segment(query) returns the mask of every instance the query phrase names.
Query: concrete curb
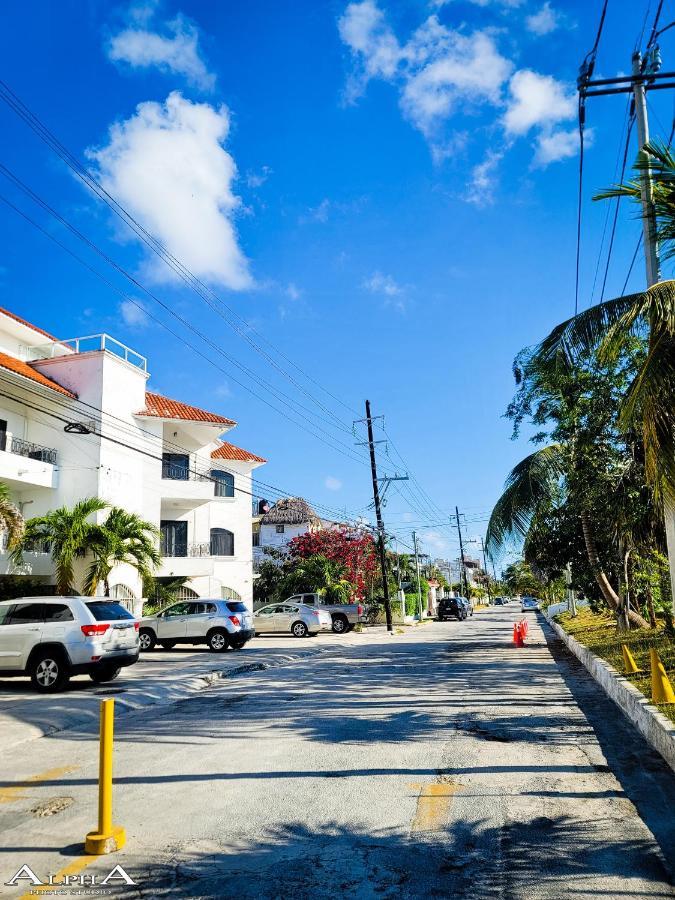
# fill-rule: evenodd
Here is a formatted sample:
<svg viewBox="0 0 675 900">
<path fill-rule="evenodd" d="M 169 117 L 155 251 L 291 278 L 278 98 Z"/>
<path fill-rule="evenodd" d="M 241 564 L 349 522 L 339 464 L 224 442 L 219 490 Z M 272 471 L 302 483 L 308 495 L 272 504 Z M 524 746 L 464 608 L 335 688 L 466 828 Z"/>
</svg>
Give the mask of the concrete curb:
<svg viewBox="0 0 675 900">
<path fill-rule="evenodd" d="M 608 696 L 621 710 L 651 745 L 664 759 L 675 772 L 675 725 L 648 701 L 641 692 L 608 663 L 600 658 L 569 634 L 558 624 L 545 616 L 548 623 L 574 656 L 582 663 Z"/>
</svg>

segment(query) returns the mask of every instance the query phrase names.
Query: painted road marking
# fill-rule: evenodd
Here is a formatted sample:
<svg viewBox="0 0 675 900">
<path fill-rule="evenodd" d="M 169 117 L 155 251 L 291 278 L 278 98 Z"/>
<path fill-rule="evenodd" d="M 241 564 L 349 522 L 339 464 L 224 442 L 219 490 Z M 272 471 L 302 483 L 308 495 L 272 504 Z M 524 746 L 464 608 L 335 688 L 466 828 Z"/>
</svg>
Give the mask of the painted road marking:
<svg viewBox="0 0 675 900">
<path fill-rule="evenodd" d="M 99 856 L 91 855 L 80 857 L 55 874 L 53 881 L 56 882 L 66 876 L 71 876 L 80 874 L 89 864 L 99 859 Z M 20 900 L 30 900 L 30 898 L 48 891 L 54 893 L 56 884 L 48 885 L 34 885 L 30 890 L 21 896 Z M 78 889 L 74 885 L 74 892 Z"/>
<path fill-rule="evenodd" d="M 454 796 L 462 787 L 454 782 L 441 782 L 443 783 L 419 784 L 411 784 L 410 787 L 420 791 L 417 802 L 416 813 L 411 826 L 411 832 L 430 832 L 440 830 L 447 820 L 450 805 Z"/>
<path fill-rule="evenodd" d="M 27 790 L 34 785 L 60 778 L 64 775 L 71 773 L 79 769 L 79 766 L 66 766 L 47 770 L 9 787 L 0 788 L 0 804 L 10 803 L 25 797 Z"/>
</svg>

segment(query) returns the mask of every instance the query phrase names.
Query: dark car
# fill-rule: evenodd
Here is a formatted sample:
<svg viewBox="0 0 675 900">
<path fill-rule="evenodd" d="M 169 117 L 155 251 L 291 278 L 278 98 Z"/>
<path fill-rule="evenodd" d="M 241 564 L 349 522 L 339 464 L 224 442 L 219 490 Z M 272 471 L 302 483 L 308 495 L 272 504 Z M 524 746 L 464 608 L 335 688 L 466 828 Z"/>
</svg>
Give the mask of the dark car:
<svg viewBox="0 0 675 900">
<path fill-rule="evenodd" d="M 473 616 L 474 608 L 471 600 L 467 598 L 462 596 L 457 599 L 464 605 L 466 612 L 467 616 Z"/>
<path fill-rule="evenodd" d="M 494 600 L 494 605 L 506 605 L 506 601 L 505 598 L 501 597 L 496 597 Z"/>
<path fill-rule="evenodd" d="M 455 618 L 461 621 L 467 618 L 467 611 L 460 598 L 449 597 L 440 599 L 437 610 L 439 621 L 444 621 L 450 618 Z"/>
</svg>

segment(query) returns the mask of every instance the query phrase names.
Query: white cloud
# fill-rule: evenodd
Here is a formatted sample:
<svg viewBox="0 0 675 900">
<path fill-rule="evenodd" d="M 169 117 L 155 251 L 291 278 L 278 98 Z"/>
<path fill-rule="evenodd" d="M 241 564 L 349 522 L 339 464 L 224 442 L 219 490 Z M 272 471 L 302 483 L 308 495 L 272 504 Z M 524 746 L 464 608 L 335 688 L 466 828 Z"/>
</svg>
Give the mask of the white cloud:
<svg viewBox="0 0 675 900">
<path fill-rule="evenodd" d="M 325 483 L 326 488 L 332 491 L 339 491 L 342 487 L 342 482 L 338 479 L 332 476 L 327 476 L 324 483 Z"/>
<path fill-rule="evenodd" d="M 138 301 L 134 301 L 127 299 L 119 303 L 119 311 L 123 321 L 128 327 L 143 327 L 148 324 L 148 316 L 143 304 Z"/>
<path fill-rule="evenodd" d="M 95 165 L 102 185 L 154 236 L 198 277 L 239 291 L 253 285 L 248 264 L 238 245 L 233 218 L 242 204 L 232 191 L 237 169 L 233 157 L 223 148 L 230 126 L 229 113 L 225 105 L 217 108 L 205 103 L 192 103 L 177 92 L 171 92 L 164 104 L 149 101 L 139 104 L 133 116 L 110 127 L 108 144 L 86 152 Z M 148 259 L 149 274 L 159 281 L 169 280 L 174 273 L 152 254 Z"/>
<path fill-rule="evenodd" d="M 273 170 L 268 166 L 263 166 L 259 172 L 248 172 L 246 176 L 246 182 L 248 186 L 254 189 L 263 185 L 268 180 Z"/>
<path fill-rule="evenodd" d="M 542 75 L 531 70 L 525 69 L 515 73 L 509 83 L 509 101 L 503 119 L 503 124 L 507 133 L 514 135 L 523 135 L 536 126 L 551 126 L 559 122 L 572 119 L 576 115 L 577 105 L 574 93 L 566 89 L 564 85 L 551 76 Z"/>
<path fill-rule="evenodd" d="M 568 130 L 561 130 L 539 134 L 537 141 L 537 148 L 534 160 L 534 165 L 542 168 L 553 162 L 576 156 L 579 149 L 579 131 L 575 128 Z M 588 129 L 585 134 L 585 142 L 588 146 L 592 140 L 592 130 Z"/>
<path fill-rule="evenodd" d="M 285 289 L 285 293 L 292 301 L 296 301 L 301 298 L 302 292 L 294 282 L 290 282 Z"/>
<path fill-rule="evenodd" d="M 373 293 L 377 293 L 392 297 L 397 296 L 403 293 L 403 287 L 396 282 L 392 276 L 377 271 L 362 283 L 364 288 Z"/>
<path fill-rule="evenodd" d="M 232 397 L 232 391 L 230 385 L 226 382 L 221 382 L 213 391 L 215 395 L 221 398 L 228 398 Z"/>
<path fill-rule="evenodd" d="M 496 190 L 495 185 L 495 172 L 499 163 L 503 156 L 502 152 L 488 151 L 484 160 L 473 168 L 465 199 L 470 203 L 480 207 L 485 207 L 494 203 Z"/>
<path fill-rule="evenodd" d="M 557 11 L 553 9 L 549 0 L 546 1 L 538 12 L 526 17 L 525 21 L 526 29 L 538 36 L 544 36 L 552 32 L 558 28 L 560 24 L 560 17 Z"/>
<path fill-rule="evenodd" d="M 537 165 L 563 158 L 562 137 L 556 132 L 559 154 L 549 147 L 556 126 L 573 118 L 576 111 L 574 90 L 552 77 L 526 69 L 514 72 L 515 64 L 500 51 L 497 40 L 499 32 L 489 27 L 468 32 L 464 27 L 455 30 L 441 23 L 436 15 L 431 15 L 403 42 L 399 41 L 375 0 L 349 3 L 338 24 L 341 38 L 352 54 L 355 65 L 346 89 L 348 99 L 355 101 L 371 79 L 378 78 L 397 87 L 402 114 L 427 138 L 434 162 L 438 163 L 464 149 L 468 141 L 465 118 L 487 108 L 496 118 L 508 143 L 533 129 L 537 131 L 535 143 L 541 139 L 544 148 L 538 150 Z M 473 203 L 481 193 L 481 180 L 496 165 L 495 159 L 487 159 L 475 167 L 466 197 Z M 551 17 L 558 23 L 558 15 L 547 1 L 539 12 L 530 17 L 530 29 L 551 29 Z M 495 0 L 494 5 L 515 8 L 522 5 L 521 0 Z M 477 5 L 487 6 L 491 0 L 476 0 Z M 444 5 L 443 0 L 435 0 L 436 7 Z M 505 149 L 497 144 L 497 156 Z M 503 96 L 508 85 L 508 97 Z"/>
<path fill-rule="evenodd" d="M 163 25 L 164 34 L 149 29 L 154 12 L 154 6 L 134 7 L 131 15 L 132 25 L 110 38 L 107 47 L 107 54 L 111 61 L 127 63 L 133 68 L 145 68 L 156 67 L 162 71 L 183 76 L 191 84 L 204 90 L 213 90 L 216 76 L 209 72 L 199 50 L 199 30 L 181 15 Z"/>
</svg>

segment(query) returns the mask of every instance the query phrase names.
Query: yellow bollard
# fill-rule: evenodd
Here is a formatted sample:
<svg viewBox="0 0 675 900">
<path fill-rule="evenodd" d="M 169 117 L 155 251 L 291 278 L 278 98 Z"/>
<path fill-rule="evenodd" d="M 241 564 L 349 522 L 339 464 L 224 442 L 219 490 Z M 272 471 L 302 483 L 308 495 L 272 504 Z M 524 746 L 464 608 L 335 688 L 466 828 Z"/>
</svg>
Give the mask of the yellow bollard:
<svg viewBox="0 0 675 900">
<path fill-rule="evenodd" d="M 652 681 L 652 701 L 655 703 L 675 703 L 675 693 L 666 673 L 665 669 L 656 650 L 651 648 L 650 652 Z"/>
<path fill-rule="evenodd" d="M 624 670 L 625 674 L 634 674 L 641 671 L 637 666 L 633 656 L 626 644 L 622 644 L 622 650 L 624 665 Z"/>
<path fill-rule="evenodd" d="M 114 699 L 101 700 L 100 711 L 100 750 L 99 773 L 98 829 L 87 834 L 85 841 L 85 853 L 97 855 L 111 853 L 121 849 L 126 843 L 125 829 L 112 825 L 112 774 L 114 719 Z"/>
</svg>

